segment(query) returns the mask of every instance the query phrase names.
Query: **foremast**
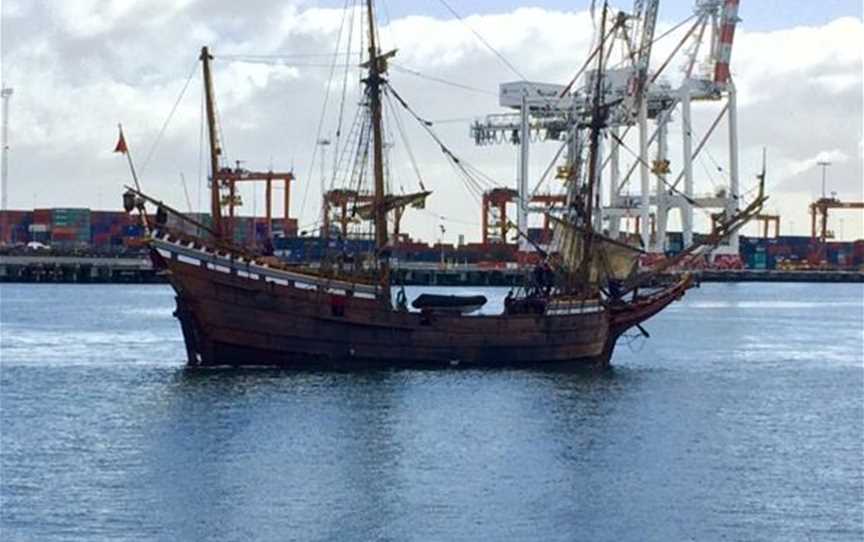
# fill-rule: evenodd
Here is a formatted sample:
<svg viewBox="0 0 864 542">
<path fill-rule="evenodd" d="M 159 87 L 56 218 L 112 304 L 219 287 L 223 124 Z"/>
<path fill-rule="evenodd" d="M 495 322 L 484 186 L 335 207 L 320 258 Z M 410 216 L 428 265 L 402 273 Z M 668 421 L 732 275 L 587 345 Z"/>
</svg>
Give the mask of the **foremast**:
<svg viewBox="0 0 864 542">
<path fill-rule="evenodd" d="M 387 71 L 386 61 L 393 53 L 380 55 L 376 38 L 376 27 L 372 0 L 366 0 L 369 32 L 369 44 L 368 75 L 365 81 L 369 103 L 373 135 L 374 210 L 373 214 L 375 229 L 375 241 L 379 273 L 379 282 L 382 300 L 390 306 L 390 277 L 388 243 L 387 216 L 383 156 L 382 91 L 385 80 L 383 76 Z"/>
<path fill-rule="evenodd" d="M 221 216 L 221 203 L 220 188 L 218 179 L 219 161 L 221 150 L 216 124 L 215 105 L 213 87 L 213 82 L 210 64 L 211 57 L 208 47 L 204 46 L 201 51 L 200 59 L 202 63 L 205 97 L 205 103 L 208 131 L 211 168 L 211 204 L 212 230 L 217 241 L 221 240 L 224 234 Z"/>
<path fill-rule="evenodd" d="M 606 30 L 607 4 L 604 2 L 600 28 L 600 38 L 596 77 L 593 93 L 591 121 L 589 139 L 589 144 L 587 189 L 583 224 L 585 229 L 583 253 L 579 274 L 581 285 L 587 293 L 593 293 L 590 288 L 593 257 L 593 247 L 594 235 L 593 222 L 595 192 L 599 173 L 599 151 L 601 131 L 605 126 L 605 116 L 602 111 L 604 56 Z"/>
<path fill-rule="evenodd" d="M 603 88 L 607 14 L 608 8 L 604 2 L 598 45 L 594 54 L 597 58 L 596 72 L 591 82 L 590 97 L 591 115 L 587 124 L 574 123 L 569 136 L 569 149 L 566 168 L 567 204 L 568 210 L 564 220 L 555 220 L 555 235 L 559 253 L 563 259 L 562 271 L 564 287 L 559 290 L 566 295 L 574 295 L 584 298 L 595 298 L 598 294 L 598 278 L 597 265 L 602 259 L 595 255 L 596 244 L 594 227 L 595 201 L 599 177 L 601 173 L 600 160 L 600 147 L 609 107 L 603 103 Z M 583 162 L 582 151 L 587 142 L 587 155 Z M 587 165 L 587 173 L 583 182 L 583 164 Z"/>
</svg>

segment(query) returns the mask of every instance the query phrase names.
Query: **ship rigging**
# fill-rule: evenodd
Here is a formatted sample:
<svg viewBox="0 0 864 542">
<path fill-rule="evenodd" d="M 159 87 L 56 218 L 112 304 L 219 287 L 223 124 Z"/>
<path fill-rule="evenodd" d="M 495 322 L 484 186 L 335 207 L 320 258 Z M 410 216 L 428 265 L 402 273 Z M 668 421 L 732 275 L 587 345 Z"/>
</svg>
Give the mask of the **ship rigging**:
<svg viewBox="0 0 864 542">
<path fill-rule="evenodd" d="M 491 315 L 471 313 L 486 300 L 426 295 L 412 303 L 420 311 L 409 311 L 403 289 L 394 301 L 391 291 L 390 252 L 394 238 L 388 227 L 388 214 L 411 205 L 421 205 L 431 194 L 423 185 L 417 194 L 393 195 L 386 191 L 383 95 L 389 96 L 427 131 L 451 165 L 470 180 L 479 173 L 453 151 L 387 79 L 388 65 L 396 51 L 382 52 L 378 38 L 373 1 L 365 0 L 368 45 L 363 82 L 368 128 L 359 129 L 361 170 L 371 158 L 372 194 L 362 206 L 355 203 L 355 211 L 373 223 L 375 248 L 370 260 L 349 266 L 291 267 L 272 257 L 251 252 L 231 242 L 235 185 L 242 178 L 292 181 L 292 173 L 230 171 L 220 167 L 220 141 L 215 114 L 211 55 L 206 46 L 202 51 L 211 164 L 211 208 L 214 223 L 205 229 L 208 235 L 192 235 L 168 224 L 168 214 L 199 229 L 201 224 L 129 186 L 123 200 L 128 211 L 137 210 L 150 229 L 149 245 L 155 266 L 166 274 L 176 293 L 177 310 L 190 365 L 366 366 L 371 365 L 554 365 L 608 367 L 617 339 L 685 294 L 694 281 L 687 273 L 668 285 L 654 285 L 660 269 L 638 270 L 640 250 L 604 235 L 595 227 L 596 197 L 601 174 L 600 146 L 618 102 L 605 99 L 608 6 L 604 4 L 594 71 L 587 98 L 589 122 L 575 124 L 569 132 L 566 170 L 567 207 L 562 217 L 555 217 L 554 252 L 535 246 L 542 259 L 527 287 L 507 298 L 502 314 Z M 759 212 L 766 198 L 761 188 L 753 203 L 721 219 L 704 242 L 687 248 L 677 262 L 716 246 Z M 635 87 L 628 97 L 634 110 L 646 109 L 647 58 L 640 60 Z M 653 35 L 655 12 L 641 16 L 643 32 Z M 144 208 L 148 202 L 157 204 L 156 222 L 150 223 Z M 223 205 L 230 209 L 227 218 L 222 213 Z M 587 164 L 585 177 L 577 173 Z"/>
</svg>

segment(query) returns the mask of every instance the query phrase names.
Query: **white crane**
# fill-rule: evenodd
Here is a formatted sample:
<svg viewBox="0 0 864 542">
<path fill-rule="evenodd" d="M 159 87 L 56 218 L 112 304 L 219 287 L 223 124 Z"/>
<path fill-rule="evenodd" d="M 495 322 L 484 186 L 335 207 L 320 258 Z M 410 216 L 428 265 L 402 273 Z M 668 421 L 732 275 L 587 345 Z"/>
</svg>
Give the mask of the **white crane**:
<svg viewBox="0 0 864 542">
<path fill-rule="evenodd" d="M 738 174 L 737 108 L 734 84 L 729 70 L 739 0 L 695 0 L 694 15 L 680 24 L 682 28 L 692 20 L 683 38 L 657 71 L 649 71 L 659 9 L 659 0 L 635 0 L 633 14 L 619 14 L 606 35 L 621 34 L 628 52 L 622 68 L 605 70 L 604 103 L 618 105 L 609 115 L 607 130 L 610 150 L 603 163 L 608 170 L 608 199 L 601 212 L 610 236 L 618 236 L 623 220 L 639 217 L 641 239 L 647 248 L 659 252 L 666 250 L 666 228 L 669 212 L 679 209 L 685 246 L 693 241 L 693 205 L 730 213 L 737 209 L 739 189 Z M 521 81 L 501 84 L 500 104 L 520 113 L 491 115 L 472 124 L 471 135 L 478 145 L 511 141 L 510 134 L 519 133 L 523 160 L 527 160 L 527 138 L 523 133 L 526 127 L 549 140 L 560 140 L 590 117 L 588 97 L 594 75 L 590 70 L 585 73 L 585 84 L 580 87 Z M 693 162 L 703 150 L 709 138 L 724 116 L 729 120 L 728 190 L 722 195 L 695 197 Z M 720 114 L 694 149 L 691 106 L 694 101 L 725 101 Z M 680 105 L 682 126 L 682 163 L 675 169 L 669 161 L 668 126 Z M 685 57 L 683 68 L 684 76 L 680 88 L 673 88 L 658 77 L 682 49 Z M 639 196 L 628 196 L 625 191 L 637 166 L 640 170 Z M 632 127 L 638 127 L 638 150 L 634 152 L 626 146 L 626 135 Z M 636 156 L 635 163 L 622 175 L 622 148 Z M 737 235 L 733 235 L 728 245 L 718 250 L 738 254 Z M 708 57 L 701 65 L 697 61 L 705 41 L 711 44 Z M 651 237 L 650 218 L 653 214 L 657 228 L 656 236 Z M 651 119 L 657 124 L 649 136 L 648 127 Z M 656 179 L 656 189 L 651 190 L 651 179 Z M 527 110 L 531 118 L 529 123 L 523 113 Z M 520 190 L 528 185 L 520 181 Z M 520 164 L 520 172 L 528 168 Z"/>
</svg>

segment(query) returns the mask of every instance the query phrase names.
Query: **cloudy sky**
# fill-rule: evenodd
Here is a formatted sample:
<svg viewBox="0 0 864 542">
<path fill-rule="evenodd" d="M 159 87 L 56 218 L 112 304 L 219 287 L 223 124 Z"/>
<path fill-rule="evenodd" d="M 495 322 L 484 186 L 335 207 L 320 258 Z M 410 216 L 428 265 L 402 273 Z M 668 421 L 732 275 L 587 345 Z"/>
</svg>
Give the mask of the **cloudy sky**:
<svg viewBox="0 0 864 542">
<path fill-rule="evenodd" d="M 146 190 L 186 209 L 182 173 L 193 209 L 206 206 L 205 169 L 201 167 L 201 86 L 196 60 L 202 44 L 212 47 L 219 109 L 226 157 L 256 169 L 293 167 L 299 179 L 292 194 L 292 214 L 308 226 L 318 221 L 321 178 L 317 136 L 334 137 L 342 95 L 342 72 L 331 82 L 329 66 L 343 19 L 343 1 L 222 0 L 2 0 L 2 80 L 14 89 L 10 122 L 10 208 L 77 206 L 118 208 L 122 184 L 129 181 L 123 157 L 111 153 L 122 121 Z M 761 148 L 768 148 L 771 210 L 782 213 L 784 233 L 809 234 L 807 204 L 822 191 L 818 160 L 829 160 L 828 189 L 844 199 L 864 201 L 862 182 L 862 47 L 864 32 L 860 0 L 791 1 L 787 0 L 743 0 L 731 67 L 739 89 L 741 177 L 746 191 L 760 168 Z M 459 22 L 440 0 L 379 0 L 383 47 L 400 49 L 391 75 L 392 84 L 434 128 L 453 150 L 500 183 L 515 185 L 516 149 L 507 145 L 476 147 L 468 134 L 471 119 L 498 112 L 497 84 L 525 77 L 535 81 L 566 83 L 585 59 L 592 36 L 589 0 L 446 0 L 465 20 Z M 479 239 L 480 205 L 444 160 L 437 147 L 403 112 L 401 119 L 426 185 L 435 191 L 425 212 L 416 213 L 406 225 L 415 236 L 430 239 L 444 221 L 450 242 L 460 233 Z M 697 192 L 708 192 L 724 184 L 727 143 L 722 131 L 696 166 Z M 393 123 L 393 185 L 410 192 L 419 184 Z M 672 27 L 693 12 L 691 0 L 662 1 L 659 32 Z M 846 238 L 864 237 L 862 218 L 850 212 L 832 219 L 831 227 Z M 543 142 L 532 149 L 532 178 L 538 179 L 557 147 Z M 357 99 L 357 72 L 350 73 L 343 129 L 348 131 Z M 695 108 L 696 134 L 706 131 L 717 106 L 709 104 Z M 246 190 L 244 213 L 261 212 L 261 193 Z M 674 33 L 657 44 L 656 62 L 677 42 Z M 508 60 L 514 71 L 493 54 L 472 30 Z M 177 108 L 162 137 L 157 137 L 176 102 Z M 681 164 L 673 147 L 671 167 Z M 678 71 L 679 58 L 670 69 L 672 79 Z"/>
</svg>

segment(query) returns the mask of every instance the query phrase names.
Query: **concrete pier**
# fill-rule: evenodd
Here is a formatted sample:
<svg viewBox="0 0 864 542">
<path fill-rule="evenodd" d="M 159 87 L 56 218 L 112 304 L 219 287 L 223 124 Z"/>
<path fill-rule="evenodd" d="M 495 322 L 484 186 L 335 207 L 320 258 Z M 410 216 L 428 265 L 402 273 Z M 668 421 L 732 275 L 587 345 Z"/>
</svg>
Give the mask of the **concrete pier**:
<svg viewBox="0 0 864 542">
<path fill-rule="evenodd" d="M 153 283 L 164 282 L 163 277 L 158 276 L 147 258 L 52 256 L 0 256 L 0 282 L 43 283 Z"/>
</svg>

